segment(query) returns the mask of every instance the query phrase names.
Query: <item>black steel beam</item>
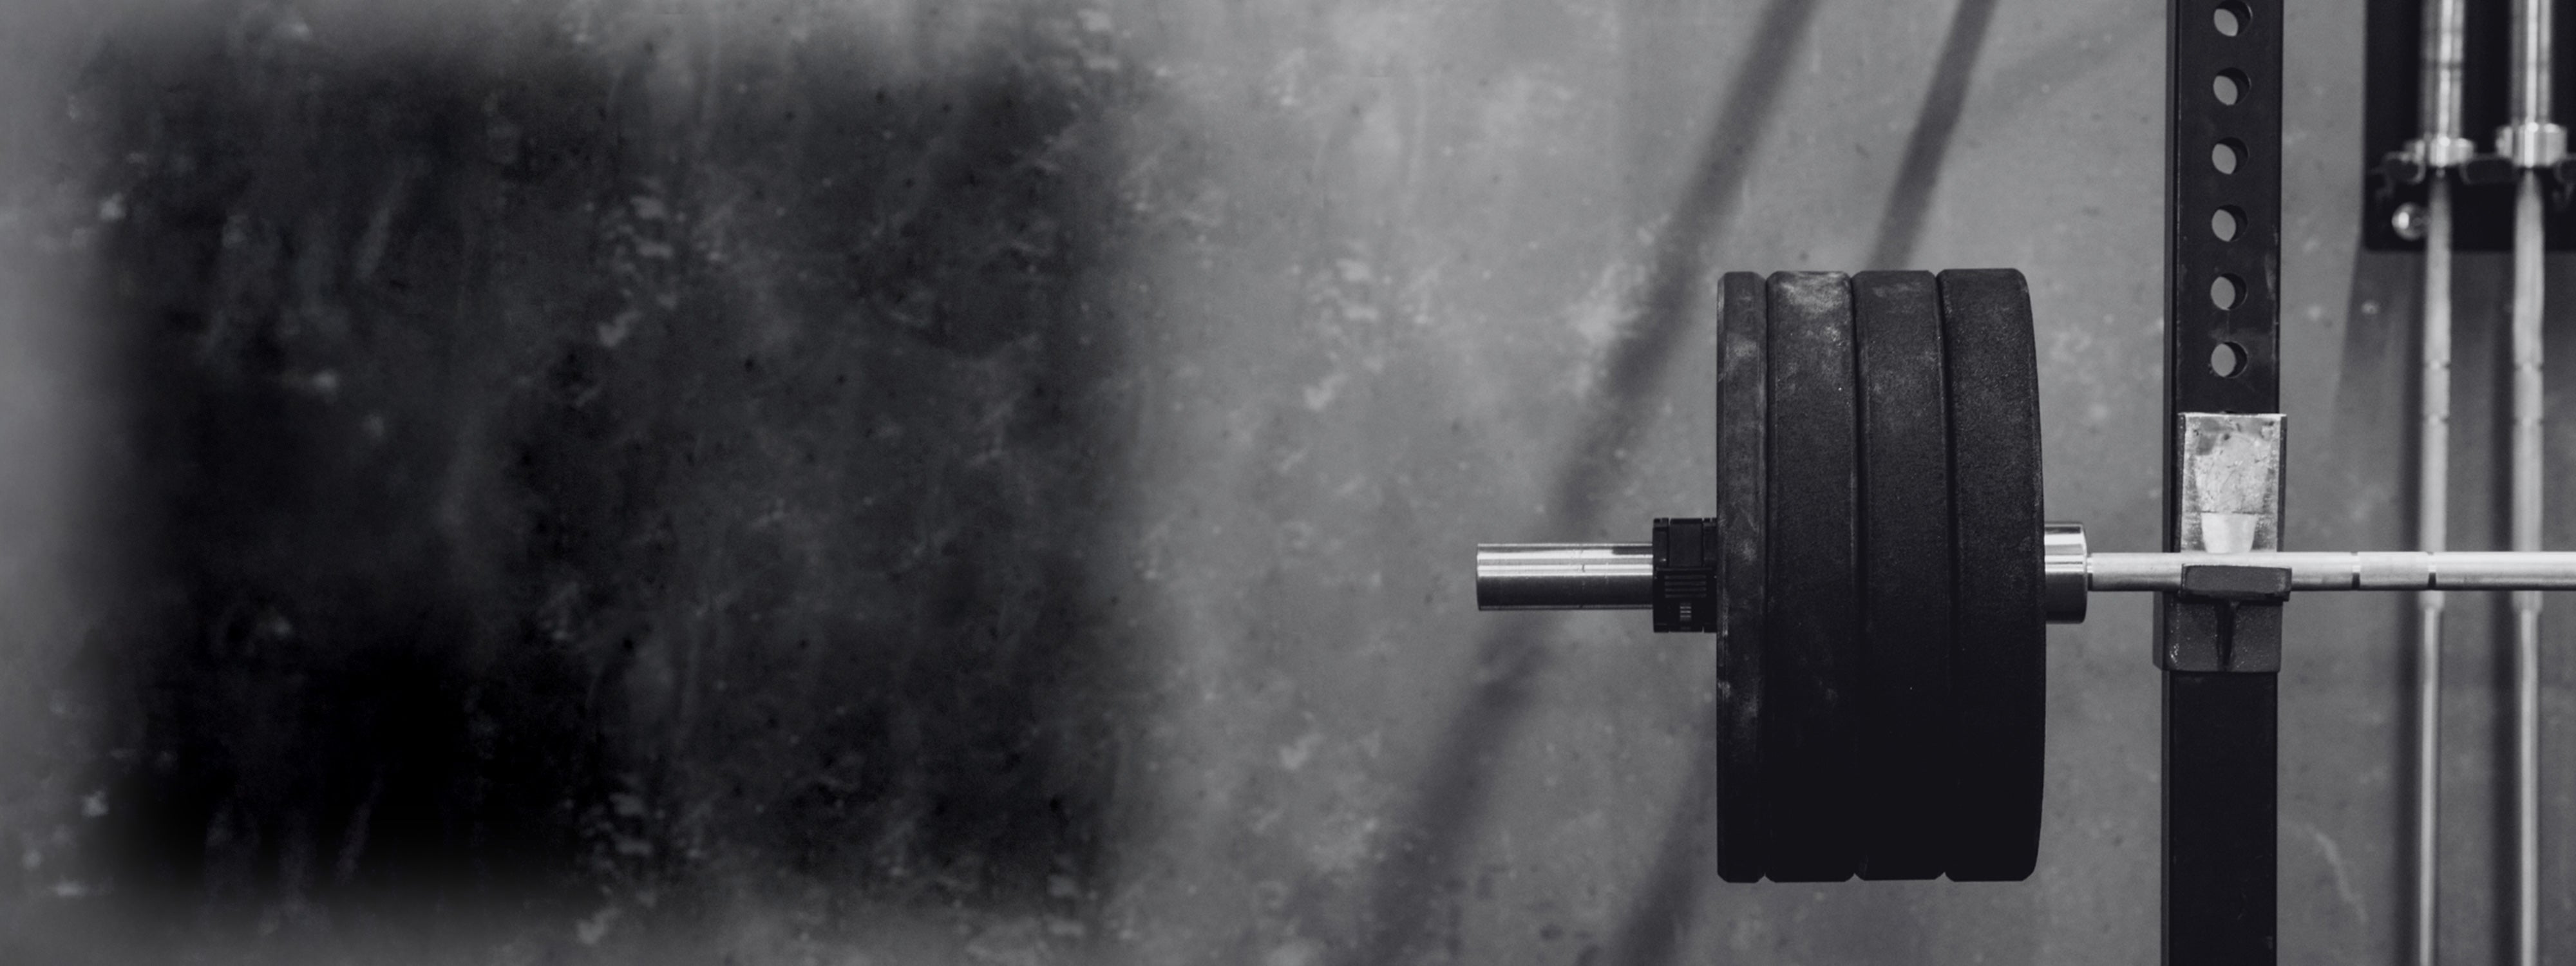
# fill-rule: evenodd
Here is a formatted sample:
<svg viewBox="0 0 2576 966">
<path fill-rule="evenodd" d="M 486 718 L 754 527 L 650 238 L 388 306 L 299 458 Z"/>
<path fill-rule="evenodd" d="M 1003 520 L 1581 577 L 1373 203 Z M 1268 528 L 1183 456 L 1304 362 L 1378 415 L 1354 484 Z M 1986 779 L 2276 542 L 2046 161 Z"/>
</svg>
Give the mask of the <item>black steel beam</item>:
<svg viewBox="0 0 2576 966">
<path fill-rule="evenodd" d="M 2163 962 L 2170 964 L 2274 964 L 2276 925 L 2276 674 L 2168 672 L 2165 676 Z"/>
<path fill-rule="evenodd" d="M 2168 403 L 2165 424 L 2165 549 L 2177 549 L 2180 504 L 2179 413 L 2269 413 L 2279 411 L 2278 293 L 2283 9 L 2280 0 L 2173 0 L 2169 10 L 2167 348 Z M 2163 962 L 2199 966 L 2276 962 L 2277 679 L 2273 673 L 2177 664 L 2171 656 L 2183 653 L 2241 653 L 2278 645 L 2278 622 L 2220 621 L 2212 603 L 2166 596 L 2159 604 L 2156 660 L 2165 670 L 2163 765 Z M 2193 639 L 2216 634 L 2237 634 L 2233 642 Z"/>
</svg>

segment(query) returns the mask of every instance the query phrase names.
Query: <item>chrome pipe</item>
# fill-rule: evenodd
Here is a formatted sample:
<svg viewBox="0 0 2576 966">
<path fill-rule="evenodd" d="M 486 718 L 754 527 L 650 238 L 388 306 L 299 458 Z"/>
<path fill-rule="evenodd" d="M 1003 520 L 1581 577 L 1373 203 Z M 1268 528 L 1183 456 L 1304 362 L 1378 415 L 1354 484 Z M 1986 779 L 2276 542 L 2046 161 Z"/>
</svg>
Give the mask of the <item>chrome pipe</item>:
<svg viewBox="0 0 2576 966">
<path fill-rule="evenodd" d="M 2465 0 L 2427 0 L 2424 10 L 2423 43 L 2420 56 L 2419 113 L 2422 134 L 2412 147 L 2419 161 L 2436 171 L 2457 166 L 2474 154 L 2475 145 L 2462 135 L 2462 89 L 2465 53 Z"/>
<path fill-rule="evenodd" d="M 1653 569 L 1651 544 L 1495 544 L 1478 546 L 1476 579 L 1479 610 L 1539 610 L 1648 609 L 1651 605 Z"/>
<path fill-rule="evenodd" d="M 2511 114 L 2516 123 L 2548 123 L 2551 119 L 2552 17 L 2550 0 L 2517 0 L 2511 27 L 2511 40 L 2515 61 L 2514 81 L 2511 91 Z"/>
<path fill-rule="evenodd" d="M 2425 0 L 2420 61 L 2419 136 L 2410 149 L 2429 170 L 2421 370 L 2418 529 L 2419 549 L 2442 552 L 2446 541 L 2448 430 L 2451 346 L 2451 186 L 2446 171 L 2468 160 L 2475 148 L 2462 134 L 2465 45 L 2465 0 Z M 2416 709 L 2417 753 L 2414 962 L 2419 966 L 2435 966 L 2440 666 L 2444 594 L 2431 587 L 2418 595 L 2419 618 L 2417 648 L 2419 699 Z"/>
<path fill-rule="evenodd" d="M 2043 566 L 2059 574 L 2080 573 L 2087 592 L 2177 592 L 2183 589 L 2184 568 L 2196 566 L 2250 566 L 2289 569 L 2293 591 L 2576 590 L 2576 552 L 2297 551 L 2293 552 L 2079 552 L 2072 560 L 2062 555 Z M 1646 609 L 1650 606 L 1653 574 L 1649 544 L 1498 544 L 1478 546 L 1476 575 L 1479 607 L 1485 610 L 1600 609 Z"/>
<path fill-rule="evenodd" d="M 2551 118 L 2551 3 L 2547 0 L 2516 0 L 2512 25 L 2511 120 L 2497 135 L 2497 152 L 2520 168 L 2514 209 L 2513 280 L 2510 320 L 2512 355 L 2512 460 L 2510 526 L 2514 550 L 2536 550 L 2541 543 L 2543 500 L 2544 379 L 2543 375 L 2544 237 L 2541 170 L 2565 157 L 2564 132 Z M 2517 961 L 2524 966 L 2537 966 L 2539 905 L 2539 642 L 2542 596 L 2536 589 L 2515 593 L 2515 808 L 2517 820 Z"/>
<path fill-rule="evenodd" d="M 2285 568 L 2290 570 L 2293 591 L 2434 590 L 2531 590 L 2576 588 L 2576 552 L 2299 551 L 2235 553 L 2092 553 L 2086 560 L 2089 590 L 2179 592 L 2184 567 L 2215 565 Z"/>
<path fill-rule="evenodd" d="M 2532 169 L 2521 172 L 2517 195 L 2511 320 L 2513 373 L 2511 518 L 2512 548 L 2518 551 L 2538 549 L 2542 539 L 2544 405 L 2542 314 L 2543 292 L 2541 175 Z M 2518 848 L 2518 957 L 2523 966 L 2537 966 L 2539 729 L 2537 716 L 2541 595 L 2535 588 L 2515 593 L 2513 603 L 2516 621 L 2515 663 Z"/>
<path fill-rule="evenodd" d="M 2544 419 L 2543 332 L 2544 281 L 2541 167 L 2553 165 L 2565 155 L 2564 132 L 2551 119 L 2550 0 L 2517 0 L 2512 27 L 2514 62 L 2511 123 L 2498 135 L 2498 151 L 2521 168 L 2516 193 L 2511 321 L 2513 373 L 2511 546 L 2517 550 L 2537 549 L 2541 542 Z M 2539 935 L 2539 641 L 2542 598 L 2538 591 L 2515 593 L 2515 728 L 2517 847 L 2517 961 L 2524 966 L 2537 966 Z"/>
<path fill-rule="evenodd" d="M 2497 134 L 2497 153 L 2525 171 L 2553 165 L 2565 156 L 2565 131 L 2552 122 L 2552 93 L 2551 6 L 2548 0 L 2517 0 L 2513 17 L 2511 43 L 2513 58 L 2509 121 Z"/>
</svg>

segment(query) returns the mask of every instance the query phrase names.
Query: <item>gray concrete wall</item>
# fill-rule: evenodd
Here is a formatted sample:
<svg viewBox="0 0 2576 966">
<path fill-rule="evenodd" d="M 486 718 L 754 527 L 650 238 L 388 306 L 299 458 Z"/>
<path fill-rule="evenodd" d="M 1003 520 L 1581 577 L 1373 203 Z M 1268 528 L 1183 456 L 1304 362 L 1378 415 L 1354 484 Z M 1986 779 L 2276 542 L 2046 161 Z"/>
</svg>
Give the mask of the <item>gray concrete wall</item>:
<svg viewBox="0 0 2576 966">
<path fill-rule="evenodd" d="M 1467 568 L 1475 541 L 1634 537 L 1651 516 L 1708 512 L 1713 271 L 2014 265 L 2030 276 L 2040 327 L 2050 510 L 2118 549 L 2157 539 L 2163 6 L 2151 3 L 1135 2 L 19 0 L 0 17 L 0 839 L 0 958 L 29 962 L 1540 963 L 2152 962 L 2157 930 L 2157 700 L 2145 599 L 2107 598 L 2052 641 L 2047 825 L 2039 874 L 2022 884 L 1720 885 L 1710 875 L 1711 642 L 1649 635 L 1638 618 L 1478 615 Z M 2357 4 L 2297 4 L 2290 27 L 2283 312 L 2295 546 L 2398 547 L 2408 538 L 2413 268 L 2354 254 L 2361 29 Z M 2281 930 L 2284 963 L 2395 961 L 2408 938 L 2406 600 L 2300 599 L 2282 689 Z M 2501 626 L 2490 601 L 2460 601 L 2446 688 L 2443 961 L 2492 962 L 2508 926 Z M 2462 313 L 2456 545 L 2499 542 L 2495 308 Z M 2576 946 L 2567 848 L 2553 845 L 2543 879 L 2549 953 Z M 2555 658 L 2545 719 L 2552 749 L 2576 747 Z M 2568 828 L 2571 771 L 2552 768 L 2547 826 Z M 2463 289 L 2492 300 L 2503 266 L 2470 259 Z"/>
</svg>

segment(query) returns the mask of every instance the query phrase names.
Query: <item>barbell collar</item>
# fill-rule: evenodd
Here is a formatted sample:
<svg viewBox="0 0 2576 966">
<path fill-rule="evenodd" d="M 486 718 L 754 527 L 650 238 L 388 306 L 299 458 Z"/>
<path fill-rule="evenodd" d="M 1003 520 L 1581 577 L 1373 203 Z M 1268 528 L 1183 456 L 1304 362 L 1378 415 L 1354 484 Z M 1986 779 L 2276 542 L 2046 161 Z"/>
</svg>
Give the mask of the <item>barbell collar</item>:
<svg viewBox="0 0 2576 966">
<path fill-rule="evenodd" d="M 2089 549 L 2084 531 L 2080 523 L 2052 522 L 2043 526 L 2043 599 L 2048 622 L 2055 624 L 2077 624 L 2085 620 L 2091 587 L 2087 567 Z"/>
</svg>

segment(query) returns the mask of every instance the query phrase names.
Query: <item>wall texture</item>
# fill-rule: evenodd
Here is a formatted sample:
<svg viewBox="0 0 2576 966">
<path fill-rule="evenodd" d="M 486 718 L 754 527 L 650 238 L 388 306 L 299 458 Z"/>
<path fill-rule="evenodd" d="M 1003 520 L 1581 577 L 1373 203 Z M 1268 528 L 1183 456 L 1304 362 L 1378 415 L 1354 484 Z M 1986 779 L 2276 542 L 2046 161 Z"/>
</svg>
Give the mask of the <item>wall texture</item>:
<svg viewBox="0 0 2576 966">
<path fill-rule="evenodd" d="M 2151 3 L 1487 0 L 1246 2 L 829 0 L 19 1 L 0 20 L 0 734 L 0 958 L 23 962 L 1544 963 L 2153 962 L 2157 927 L 2157 697 L 2145 599 L 2107 599 L 2052 640 L 2048 804 L 2041 869 L 2029 883 L 1732 887 L 1711 875 L 1711 643 L 1647 634 L 1641 619 L 1478 615 L 1468 567 L 1476 541 L 1635 538 L 1651 516 L 1708 512 L 1714 271 L 2011 265 L 2029 274 L 2039 315 L 2051 516 L 2086 521 L 2099 547 L 2149 548 L 2157 537 L 2163 5 Z M 2413 265 L 2354 253 L 2362 23 L 2352 5 L 2298 4 L 2290 30 L 2283 294 L 2295 546 L 2398 547 L 2407 537 Z M 2282 708 L 2282 961 L 2394 961 L 2407 942 L 2408 603 L 2351 596 L 2294 602 Z M 2464 600 L 2447 675 L 2443 961 L 2494 961 L 2510 909 L 2500 617 Z M 2458 540 L 2499 540 L 2494 306 L 2462 312 Z M 2546 950 L 2576 951 L 2576 882 L 2560 844 L 2545 869 Z M 2564 659 L 2551 663 L 2549 747 L 2576 748 Z M 2568 829 L 2576 772 L 2554 767 L 2547 824 Z M 2468 259 L 2463 290 L 2500 294 L 2502 265 Z"/>
</svg>

